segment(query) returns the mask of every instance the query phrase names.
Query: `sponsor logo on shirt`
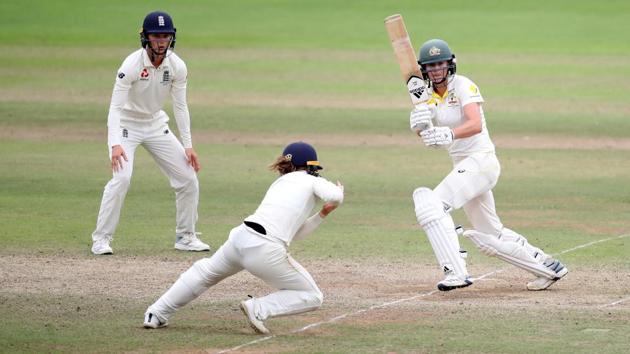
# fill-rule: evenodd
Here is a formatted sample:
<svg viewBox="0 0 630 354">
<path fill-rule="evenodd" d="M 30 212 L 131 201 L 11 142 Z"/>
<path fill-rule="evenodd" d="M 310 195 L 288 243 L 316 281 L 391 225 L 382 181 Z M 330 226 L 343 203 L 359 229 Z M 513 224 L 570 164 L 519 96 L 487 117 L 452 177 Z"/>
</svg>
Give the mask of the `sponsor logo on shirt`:
<svg viewBox="0 0 630 354">
<path fill-rule="evenodd" d="M 149 74 L 148 70 L 145 68 L 144 68 L 140 75 L 140 80 L 148 80 Z"/>
<path fill-rule="evenodd" d="M 480 96 L 478 87 L 474 84 L 471 84 L 469 88 L 471 95 L 470 97 L 478 97 Z"/>
<path fill-rule="evenodd" d="M 125 74 L 121 72 L 120 73 L 119 72 L 117 76 L 119 79 L 123 79 L 125 76 Z"/>
</svg>

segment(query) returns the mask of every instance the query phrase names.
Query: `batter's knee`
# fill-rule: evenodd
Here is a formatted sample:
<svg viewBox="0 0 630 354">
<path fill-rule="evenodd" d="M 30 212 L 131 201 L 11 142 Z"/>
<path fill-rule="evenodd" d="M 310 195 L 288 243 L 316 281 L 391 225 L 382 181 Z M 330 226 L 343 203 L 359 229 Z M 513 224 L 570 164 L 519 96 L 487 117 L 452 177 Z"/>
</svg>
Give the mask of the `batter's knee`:
<svg viewBox="0 0 630 354">
<path fill-rule="evenodd" d="M 422 226 L 432 221 L 440 219 L 446 214 L 444 210 L 444 205 L 437 196 L 430 188 L 421 187 L 414 190 L 413 195 L 416 217 L 421 226 Z"/>
</svg>

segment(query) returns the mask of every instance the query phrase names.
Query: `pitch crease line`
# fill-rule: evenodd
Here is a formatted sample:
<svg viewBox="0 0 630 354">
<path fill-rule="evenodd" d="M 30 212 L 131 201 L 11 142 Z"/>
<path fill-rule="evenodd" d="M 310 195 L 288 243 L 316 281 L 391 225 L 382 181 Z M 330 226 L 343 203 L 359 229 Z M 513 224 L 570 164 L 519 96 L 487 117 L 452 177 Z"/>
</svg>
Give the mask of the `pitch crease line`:
<svg viewBox="0 0 630 354">
<path fill-rule="evenodd" d="M 428 296 L 438 292 L 438 290 L 434 290 L 410 297 L 383 303 L 378 305 L 374 305 L 367 308 L 343 314 L 324 321 L 316 322 L 290 332 L 290 334 L 300 333 L 312 328 L 318 327 L 322 325 L 332 323 L 345 318 L 358 315 L 367 312 L 371 310 L 378 309 Z M 557 253 L 551 254 L 554 256 L 567 253 L 597 244 L 630 236 L 630 234 L 622 234 L 622 235 L 594 241 L 584 244 Z M 280 335 L 273 335 L 254 340 L 235 347 L 217 352 L 219 354 L 230 352 L 258 343 L 263 342 L 275 338 Z M 504 268 L 487 273 L 473 279 L 480 280 L 504 271 L 509 268 Z M 615 302 L 601 306 L 599 307 L 613 306 L 619 303 L 630 300 L 630 298 L 626 298 Z"/>
<path fill-rule="evenodd" d="M 629 297 L 616 301 L 606 304 L 599 306 L 599 308 L 603 308 L 615 306 L 616 305 L 630 300 L 630 297 Z"/>
</svg>

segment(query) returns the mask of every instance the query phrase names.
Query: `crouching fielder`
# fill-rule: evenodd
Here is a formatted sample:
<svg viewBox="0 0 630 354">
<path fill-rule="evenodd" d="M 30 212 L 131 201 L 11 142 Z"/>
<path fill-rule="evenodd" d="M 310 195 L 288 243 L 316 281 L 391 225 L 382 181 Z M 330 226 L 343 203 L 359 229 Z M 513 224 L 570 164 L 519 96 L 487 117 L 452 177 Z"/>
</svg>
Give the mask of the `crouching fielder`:
<svg viewBox="0 0 630 354">
<path fill-rule="evenodd" d="M 464 231 L 464 236 L 470 239 L 484 254 L 497 257 L 535 275 L 536 279 L 527 284 L 528 290 L 544 290 L 568 273 L 568 269 L 538 248 L 528 243 L 526 238 L 502 224 L 496 212 L 492 188 L 496 185 L 500 172 L 500 166 L 495 153 L 495 149 L 487 130 L 482 106 L 483 100 L 478 88 L 470 79 L 456 74 L 455 57 L 445 41 L 434 39 L 423 44 L 420 50 L 419 61 L 423 78 L 428 83 L 430 99 L 427 104 L 419 105 L 410 114 L 410 129 L 420 136 L 428 147 L 447 147 L 455 167 L 434 190 L 423 187 L 416 189 L 413 194 L 417 220 L 426 233 L 445 277 L 437 286 L 439 290 L 446 291 L 471 285 L 472 281 L 468 274 L 465 261 L 461 256 L 458 238 L 450 211 L 463 208 L 474 230 Z"/>
<path fill-rule="evenodd" d="M 287 146 L 270 168 L 281 175 L 269 188 L 264 198 L 254 214 L 247 217 L 242 224 L 232 229 L 228 239 L 212 257 L 200 260 L 180 276 L 168 291 L 146 310 L 143 327 L 154 328 L 166 326 L 172 314 L 218 282 L 244 269 L 280 290 L 264 297 L 241 301 L 240 307 L 252 327 L 257 333 L 270 333 L 263 322 L 268 318 L 305 312 L 320 308 L 324 297 L 309 273 L 289 255 L 287 249 L 292 240 L 304 238 L 318 227 L 326 216 L 336 208 L 343 200 L 344 189 L 341 183 L 334 184 L 319 176 L 318 171 L 323 168 L 318 163 L 316 152 L 312 146 L 303 142 L 296 142 Z M 319 198 L 325 203 L 320 212 L 308 217 Z"/>
</svg>

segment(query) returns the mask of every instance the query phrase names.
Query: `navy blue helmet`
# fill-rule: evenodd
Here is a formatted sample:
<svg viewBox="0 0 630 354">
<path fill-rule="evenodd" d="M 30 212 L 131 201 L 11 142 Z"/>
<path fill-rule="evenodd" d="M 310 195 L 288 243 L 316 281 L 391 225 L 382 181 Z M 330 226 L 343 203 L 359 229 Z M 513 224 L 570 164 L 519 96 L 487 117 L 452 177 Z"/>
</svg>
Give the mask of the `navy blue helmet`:
<svg viewBox="0 0 630 354">
<path fill-rule="evenodd" d="M 148 34 L 162 34 L 164 33 L 172 35 L 172 40 L 169 48 L 174 48 L 176 38 L 176 29 L 173 24 L 172 18 L 168 13 L 161 11 L 155 11 L 148 14 L 144 19 L 142 28 L 140 32 L 141 42 L 143 48 L 146 48 L 149 42 L 148 39 Z"/>
<path fill-rule="evenodd" d="M 307 171 L 312 172 L 323 169 L 323 168 L 319 163 L 315 149 L 309 144 L 304 142 L 295 142 L 287 145 L 283 151 L 283 155 L 285 159 L 292 162 L 295 167 L 307 167 Z"/>
</svg>

